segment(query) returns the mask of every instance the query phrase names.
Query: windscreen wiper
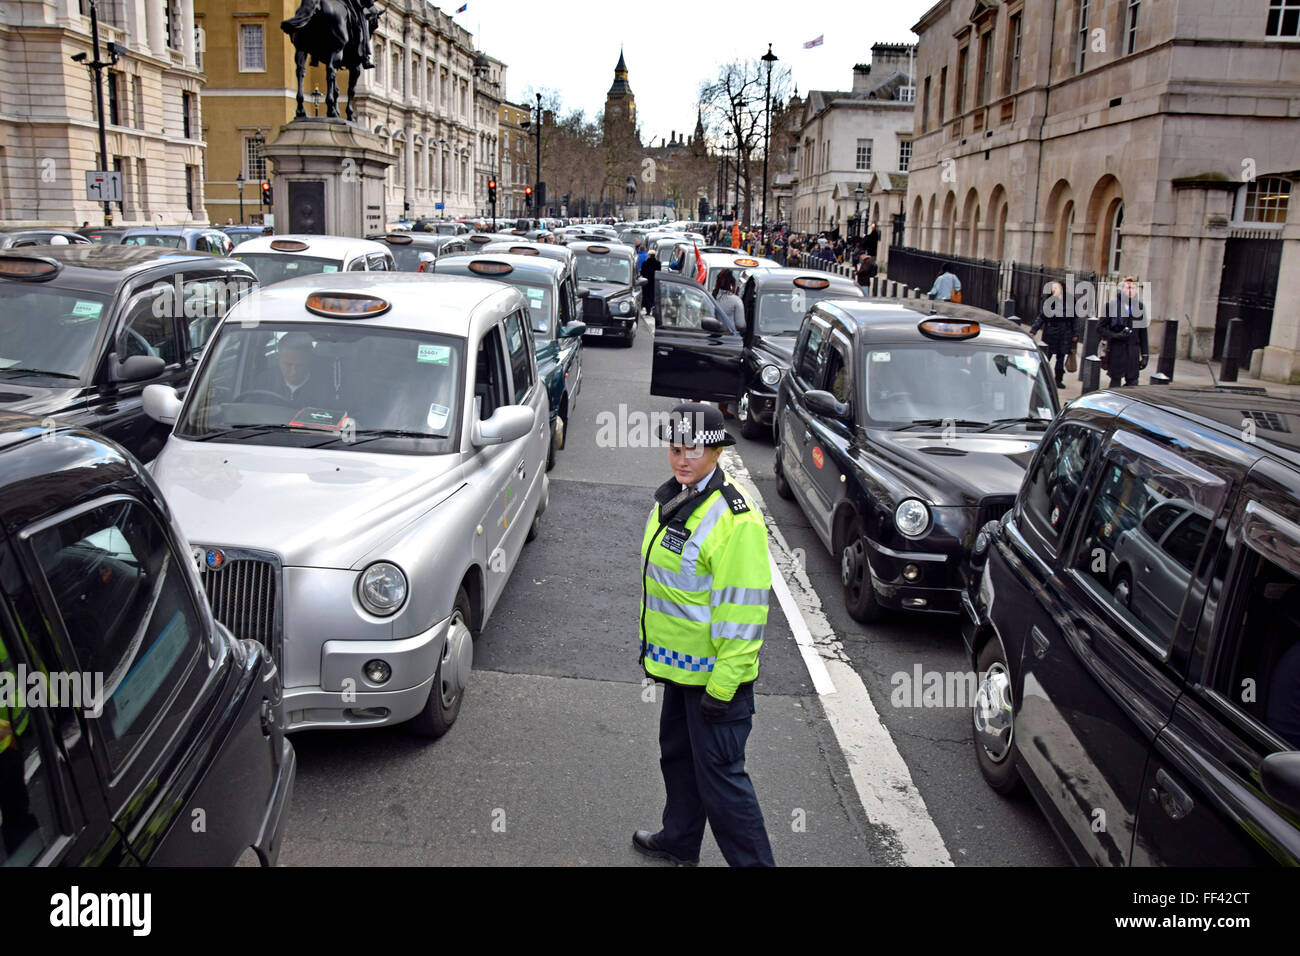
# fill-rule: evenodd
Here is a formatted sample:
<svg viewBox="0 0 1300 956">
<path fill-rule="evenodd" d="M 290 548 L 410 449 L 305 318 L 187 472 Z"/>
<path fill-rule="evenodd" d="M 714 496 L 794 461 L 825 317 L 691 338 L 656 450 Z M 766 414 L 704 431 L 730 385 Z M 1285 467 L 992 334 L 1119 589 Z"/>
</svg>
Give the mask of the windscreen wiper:
<svg viewBox="0 0 1300 956">
<path fill-rule="evenodd" d="M 1003 426 L 1022 423 L 1035 424 L 1041 424 L 1045 429 L 1051 420 L 1036 416 L 1022 416 L 1020 417 L 1006 418 L 996 419 L 991 423 L 982 431 L 989 431 Z"/>
<path fill-rule="evenodd" d="M 81 380 L 79 375 L 62 372 L 30 368 L 14 367 L 0 369 L 0 372 L 47 376 L 51 377 L 74 380 Z"/>
<path fill-rule="evenodd" d="M 987 422 L 961 419 L 942 419 L 933 418 L 914 420 L 907 424 L 896 426 L 893 430 L 906 430 L 916 427 L 945 427 L 950 424 L 956 427 L 982 427 L 991 424 Z"/>
<path fill-rule="evenodd" d="M 356 441 L 350 443 L 357 443 L 384 438 L 438 439 L 446 437 L 426 432 L 401 429 L 358 429 L 352 434 Z M 345 440 L 340 437 L 334 440 Z"/>
</svg>

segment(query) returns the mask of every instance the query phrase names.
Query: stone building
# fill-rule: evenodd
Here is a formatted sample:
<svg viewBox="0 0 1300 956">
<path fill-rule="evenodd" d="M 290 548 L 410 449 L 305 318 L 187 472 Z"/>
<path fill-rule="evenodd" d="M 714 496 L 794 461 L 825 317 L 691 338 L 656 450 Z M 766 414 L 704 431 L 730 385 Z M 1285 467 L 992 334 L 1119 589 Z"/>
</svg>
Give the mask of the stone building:
<svg viewBox="0 0 1300 956">
<path fill-rule="evenodd" d="M 857 232 L 856 214 L 866 222 L 874 202 L 883 213 L 889 210 L 889 195 L 897 191 L 888 177 L 877 180 L 877 173 L 903 173 L 909 168 L 913 134 L 913 99 L 912 64 L 915 48 L 906 44 L 874 44 L 870 64 L 856 64 L 850 91 L 810 91 L 802 102 L 795 167 L 790 183 L 792 187 L 790 222 L 794 230 L 812 233 L 836 230 L 848 236 Z"/>
<path fill-rule="evenodd" d="M 498 216 L 523 217 L 526 213 L 524 188 L 533 184 L 532 171 L 535 167 L 534 140 L 532 136 L 530 105 L 504 101 L 499 104 L 500 155 L 498 183 Z"/>
<path fill-rule="evenodd" d="M 1300 229 L 1287 215 L 1291 186 L 1300 168 L 1300 58 L 1293 0 L 1054 0 L 1044 3 L 940 0 L 917 22 L 915 141 L 908 186 L 907 243 L 921 249 L 1098 274 L 1101 283 L 1132 273 L 1147 287 L 1154 338 L 1167 316 L 1182 320 L 1178 352 L 1204 359 L 1219 347 L 1228 318 L 1248 318 L 1257 364 L 1270 379 L 1300 381 L 1300 315 L 1292 307 L 1273 315 L 1272 301 L 1294 302 L 1300 291 Z"/>
<path fill-rule="evenodd" d="M 71 56 L 93 59 L 89 0 L 10 0 L 0 7 L 0 164 L 0 221 L 5 225 L 80 226 L 83 221 L 104 225 L 104 205 L 86 199 L 85 174 L 100 168 L 98 129 L 92 71 Z M 200 107 L 202 39 L 196 27 L 192 0 L 112 0 L 98 4 L 101 61 L 111 59 L 107 43 L 116 44 L 119 59 L 104 71 L 104 102 L 109 168 L 122 174 L 123 199 L 110 207 L 114 225 L 207 223 L 202 184 L 205 148 Z"/>
</svg>

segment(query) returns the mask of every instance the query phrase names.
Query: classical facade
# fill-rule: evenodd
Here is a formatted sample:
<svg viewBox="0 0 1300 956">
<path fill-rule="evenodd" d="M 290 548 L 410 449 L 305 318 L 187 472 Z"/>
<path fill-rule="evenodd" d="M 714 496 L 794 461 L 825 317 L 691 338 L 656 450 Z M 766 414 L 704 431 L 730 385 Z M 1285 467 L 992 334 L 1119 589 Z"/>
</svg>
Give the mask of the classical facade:
<svg viewBox="0 0 1300 956">
<path fill-rule="evenodd" d="M 93 59 L 89 0 L 11 0 L 0 6 L 0 189 L 0 221 L 5 225 L 80 226 L 84 221 L 104 225 L 104 205 L 86 198 L 85 173 L 100 168 L 98 129 L 92 71 L 72 56 Z M 122 174 L 123 199 L 110 207 L 114 225 L 207 223 L 202 184 L 205 150 L 199 94 L 202 83 L 202 35 L 196 28 L 193 0 L 114 0 L 98 4 L 101 61 L 112 59 L 106 44 L 115 43 L 119 59 L 104 71 L 104 102 L 109 168 Z"/>
<path fill-rule="evenodd" d="M 499 104 L 500 156 L 498 183 L 498 216 L 522 217 L 526 214 L 524 188 L 533 184 L 531 172 L 535 167 L 535 160 L 530 116 L 531 106 L 504 101 Z"/>
<path fill-rule="evenodd" d="M 422 0 L 393 0 L 382 4 L 384 11 L 372 40 L 373 70 L 364 70 L 356 91 L 355 119 L 367 129 L 378 134 L 396 160 L 388 174 L 383 211 L 386 223 L 407 217 L 477 215 L 487 209 L 486 179 L 497 166 L 498 103 L 505 95 L 506 65 L 476 50 L 473 37 L 446 12 Z M 207 136 L 213 147 L 209 162 L 208 205 L 215 220 L 238 216 L 237 176 L 243 174 L 246 216 L 257 211 L 257 185 L 267 173 L 259 148 L 295 115 L 296 81 L 293 48 L 278 24 L 295 12 L 298 0 L 198 0 L 200 22 L 207 39 L 207 86 L 203 92 Z M 323 67 L 309 68 L 304 84 L 307 115 L 325 112 L 310 94 L 325 87 Z M 340 110 L 345 106 L 347 74 L 340 71 Z"/>
<path fill-rule="evenodd" d="M 918 248 L 1096 274 L 1102 284 L 1132 273 L 1147 286 L 1155 342 L 1164 318 L 1180 319 L 1179 353 L 1205 359 L 1220 347 L 1228 318 L 1248 318 L 1257 366 L 1270 378 L 1300 382 L 1300 313 L 1290 306 L 1300 295 L 1300 228 L 1288 212 L 1290 191 L 1300 165 L 1300 51 L 1293 3 L 1264 0 L 1181 0 L 1153 4 L 1130 0 L 1053 0 L 1043 3 L 941 0 L 913 28 L 918 35 L 914 151 L 908 185 L 907 243 Z M 1272 300 L 1289 304 L 1273 315 Z"/>
<path fill-rule="evenodd" d="M 892 184 L 887 178 L 877 185 L 877 173 L 901 173 L 909 169 L 913 134 L 913 95 L 912 68 L 915 48 L 906 44 L 874 44 L 870 63 L 854 66 L 852 88 L 847 91 L 810 91 L 802 102 L 803 112 L 799 121 L 796 161 L 789 184 L 792 188 L 790 220 L 793 229 L 804 232 L 838 231 L 848 234 L 856 214 L 866 219 L 874 201 L 879 206 Z M 881 213 L 888 208 L 886 197 Z"/>
</svg>

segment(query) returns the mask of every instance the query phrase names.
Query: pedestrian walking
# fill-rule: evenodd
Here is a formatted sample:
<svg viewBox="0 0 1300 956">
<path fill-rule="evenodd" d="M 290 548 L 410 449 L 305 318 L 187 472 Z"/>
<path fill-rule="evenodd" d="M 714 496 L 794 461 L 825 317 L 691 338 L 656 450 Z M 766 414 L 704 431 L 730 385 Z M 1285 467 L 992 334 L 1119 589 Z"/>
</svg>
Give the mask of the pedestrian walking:
<svg viewBox="0 0 1300 956">
<path fill-rule="evenodd" d="M 1107 347 L 1105 366 L 1109 376 L 1108 388 L 1139 384 L 1139 372 L 1146 367 L 1149 359 L 1148 324 L 1144 305 L 1141 301 L 1135 276 L 1126 276 L 1114 296 L 1106 301 L 1098 330 Z"/>
<path fill-rule="evenodd" d="M 864 287 L 868 286 L 871 280 L 878 275 L 878 266 L 870 254 L 863 254 L 859 260 L 856 271 L 856 280 L 858 285 Z"/>
<path fill-rule="evenodd" d="M 643 301 L 644 311 L 648 314 L 652 314 L 655 302 L 655 290 L 657 273 L 662 267 L 654 249 L 648 251 L 647 255 L 640 267 L 639 275 L 647 280 L 643 292 Z"/>
<path fill-rule="evenodd" d="M 765 522 L 755 506 L 718 465 L 723 447 L 735 444 L 718 412 L 706 404 L 688 402 L 677 405 L 659 437 L 667 442 L 672 477 L 658 488 L 642 541 L 641 663 L 647 676 L 664 685 L 659 734 L 660 758 L 666 797 L 660 831 L 636 830 L 632 846 L 642 854 L 689 866 L 697 865 L 707 821 L 727 862 L 733 866 L 774 866 L 774 860 L 755 790 L 745 767 L 745 750 L 755 711 L 753 690 L 767 618 L 771 575 Z"/>
<path fill-rule="evenodd" d="M 641 239 L 638 238 L 635 242 L 635 247 L 637 251 L 637 267 L 639 271 L 646 260 L 648 254 L 647 250 L 643 245 Z"/>
<path fill-rule="evenodd" d="M 942 270 L 929 291 L 929 295 L 935 296 L 937 300 L 961 302 L 961 283 L 953 271 L 954 267 L 951 263 L 944 263 Z"/>
<path fill-rule="evenodd" d="M 1066 356 L 1072 352 L 1079 339 L 1075 316 L 1067 315 L 1062 284 L 1053 280 L 1048 287 L 1039 308 L 1038 314 L 1030 328 L 1031 337 L 1042 330 L 1042 339 L 1049 362 L 1055 358 L 1055 378 L 1058 389 L 1065 388 L 1064 376 Z"/>
<path fill-rule="evenodd" d="M 878 256 L 878 247 L 881 237 L 877 222 L 872 221 L 865 239 L 866 252 L 874 259 Z"/>
</svg>

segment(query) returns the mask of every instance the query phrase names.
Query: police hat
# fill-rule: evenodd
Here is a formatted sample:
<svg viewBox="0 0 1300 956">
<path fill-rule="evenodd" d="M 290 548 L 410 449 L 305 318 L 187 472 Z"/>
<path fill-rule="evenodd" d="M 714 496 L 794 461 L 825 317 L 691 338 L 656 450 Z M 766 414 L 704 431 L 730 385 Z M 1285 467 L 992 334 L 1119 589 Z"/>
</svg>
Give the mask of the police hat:
<svg viewBox="0 0 1300 956">
<path fill-rule="evenodd" d="M 719 447 L 735 445 L 735 440 L 726 432 L 723 414 L 714 406 L 696 402 L 683 402 L 675 407 L 669 415 L 668 423 L 659 429 L 659 438 L 673 444 Z"/>
</svg>

